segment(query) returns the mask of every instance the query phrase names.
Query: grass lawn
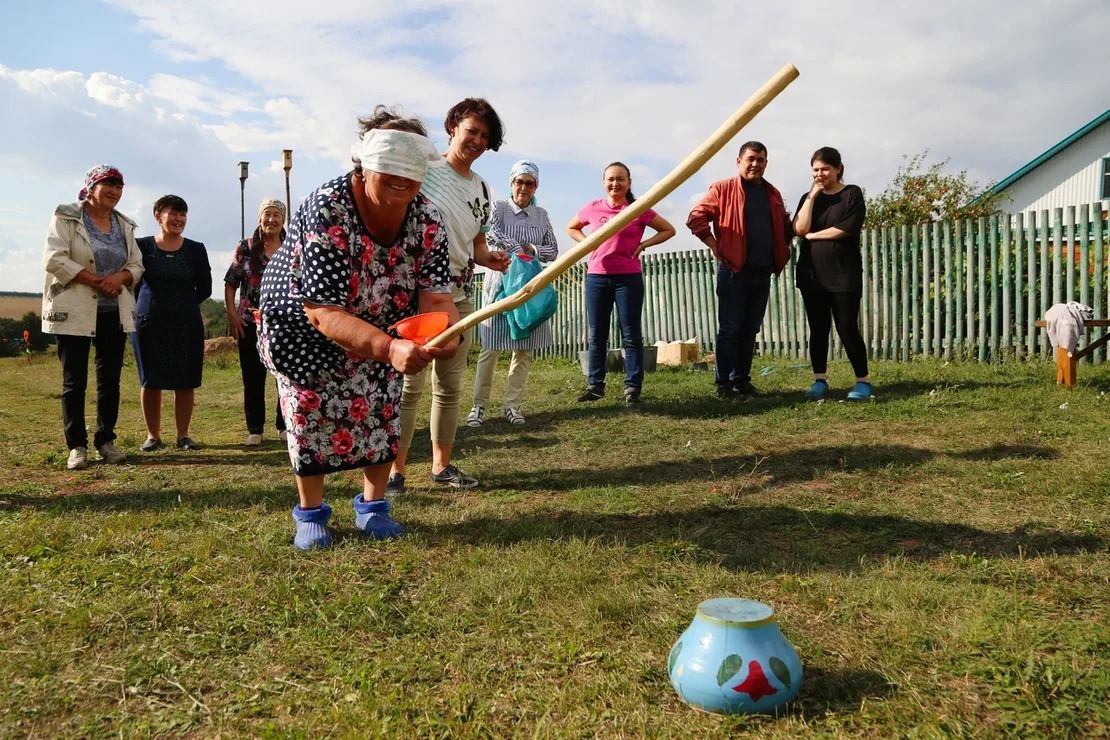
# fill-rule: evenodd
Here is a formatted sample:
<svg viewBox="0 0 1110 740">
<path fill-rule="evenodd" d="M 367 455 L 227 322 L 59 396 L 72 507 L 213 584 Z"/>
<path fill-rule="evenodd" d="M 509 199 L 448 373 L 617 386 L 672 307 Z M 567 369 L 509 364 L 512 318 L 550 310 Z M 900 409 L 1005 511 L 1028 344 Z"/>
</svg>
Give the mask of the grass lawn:
<svg viewBox="0 0 1110 740">
<path fill-rule="evenodd" d="M 408 492 L 394 504 L 408 535 L 399 542 L 375 544 L 355 538 L 350 500 L 358 488 L 358 474 L 337 475 L 328 486 L 340 542 L 330 551 L 300 555 L 291 546 L 294 491 L 285 451 L 275 442 L 247 451 L 236 365 L 208 366 L 192 434 L 204 449 L 139 456 L 143 436 L 133 367 L 127 367 L 119 440 L 131 464 L 66 472 L 59 411 L 60 369 L 54 358 L 0 360 L 0 736 L 149 735 L 245 736 L 759 736 L 1106 736 L 1110 731 L 1110 454 L 1110 365 L 1080 368 L 1080 388 L 1056 387 L 1050 363 L 995 366 L 877 363 L 878 402 L 804 404 L 805 368 L 757 359 L 762 398 L 736 404 L 715 399 L 710 372 L 664 369 L 647 376 L 643 406 L 625 409 L 615 375 L 607 399 L 587 406 L 574 403 L 583 377 L 569 361 L 536 362 L 522 428 L 499 419 L 459 433 L 456 460 L 485 484 L 477 492 L 450 493 L 430 487 L 426 427 L 418 431 Z M 679 701 L 666 676 L 667 654 L 702 599 L 742 595 L 772 604 L 806 668 L 800 698 L 780 717 L 723 717 L 697 712 Z M 833 365 L 833 387 L 842 398 L 850 370 L 841 362 Z"/>
</svg>

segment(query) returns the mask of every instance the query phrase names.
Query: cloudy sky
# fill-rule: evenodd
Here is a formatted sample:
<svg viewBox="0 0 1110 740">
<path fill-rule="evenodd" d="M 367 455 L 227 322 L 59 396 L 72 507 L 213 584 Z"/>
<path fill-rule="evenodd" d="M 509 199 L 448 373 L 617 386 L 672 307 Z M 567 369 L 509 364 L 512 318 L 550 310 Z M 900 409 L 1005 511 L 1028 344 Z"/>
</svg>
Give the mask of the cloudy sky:
<svg viewBox="0 0 1110 740">
<path fill-rule="evenodd" d="M 614 159 L 632 167 L 634 189 L 644 191 L 679 162 L 785 62 L 794 63 L 802 75 L 707 166 L 657 208 L 677 225 L 709 182 L 734 174 L 735 147 L 746 138 L 763 140 L 771 152 L 767 175 L 793 205 L 808 185 L 808 154 L 823 144 L 841 148 L 849 179 L 876 195 L 894 175 L 903 155 L 928 150 L 981 182 L 1001 179 L 1110 106 L 1110 4 L 1106 0 L 922 1 L 845 0 L 779 3 L 744 0 L 641 0 L 637 3 L 549 2 L 330 0 L 319 2 L 192 0 L 181 4 L 141 0 L 61 0 L 11 5 L 0 29 L 0 290 L 40 291 L 43 235 L 55 204 L 74 200 L 86 168 L 101 161 L 119 165 L 128 181 L 120 208 L 140 222 L 140 234 L 154 233 L 150 205 L 158 195 L 176 192 L 191 203 L 187 235 L 206 243 L 218 279 L 240 234 L 239 160 L 251 162 L 245 193 L 248 229 L 261 198 L 285 196 L 280 150 L 293 148 L 292 195 L 294 206 L 313 188 L 346 169 L 357 117 L 383 102 L 423 118 L 443 149 L 442 115 L 457 99 L 487 96 L 506 122 L 506 145 L 481 157 L 476 168 L 504 196 L 509 163 L 524 156 L 542 165 L 540 199 L 560 227 L 588 200 L 601 197 L 601 170 Z M 691 245 L 692 237 L 681 227 L 674 245 Z"/>
</svg>

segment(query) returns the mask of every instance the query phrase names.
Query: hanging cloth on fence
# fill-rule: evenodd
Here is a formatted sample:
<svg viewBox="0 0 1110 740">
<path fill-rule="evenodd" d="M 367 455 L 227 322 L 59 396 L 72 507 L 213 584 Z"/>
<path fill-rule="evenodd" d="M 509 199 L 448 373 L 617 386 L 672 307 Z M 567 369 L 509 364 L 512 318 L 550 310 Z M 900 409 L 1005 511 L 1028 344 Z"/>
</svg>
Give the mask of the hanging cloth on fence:
<svg viewBox="0 0 1110 740">
<path fill-rule="evenodd" d="M 1073 353 L 1084 332 L 1086 322 L 1094 319 L 1094 313 L 1092 308 L 1080 303 L 1072 301 L 1067 303 L 1058 303 L 1049 308 L 1045 315 L 1049 340 L 1054 349 L 1062 347 Z"/>
</svg>

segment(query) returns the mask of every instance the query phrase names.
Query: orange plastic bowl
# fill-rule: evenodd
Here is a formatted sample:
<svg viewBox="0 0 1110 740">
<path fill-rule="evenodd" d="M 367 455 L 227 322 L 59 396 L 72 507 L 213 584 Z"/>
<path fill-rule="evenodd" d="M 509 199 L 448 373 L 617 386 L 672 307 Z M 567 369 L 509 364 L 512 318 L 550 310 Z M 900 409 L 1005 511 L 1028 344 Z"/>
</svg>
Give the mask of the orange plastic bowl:
<svg viewBox="0 0 1110 740">
<path fill-rule="evenodd" d="M 416 315 L 402 320 L 389 327 L 396 331 L 401 338 L 409 340 L 419 345 L 423 345 L 430 339 L 442 333 L 448 326 L 449 316 L 448 312 L 429 312 Z"/>
</svg>

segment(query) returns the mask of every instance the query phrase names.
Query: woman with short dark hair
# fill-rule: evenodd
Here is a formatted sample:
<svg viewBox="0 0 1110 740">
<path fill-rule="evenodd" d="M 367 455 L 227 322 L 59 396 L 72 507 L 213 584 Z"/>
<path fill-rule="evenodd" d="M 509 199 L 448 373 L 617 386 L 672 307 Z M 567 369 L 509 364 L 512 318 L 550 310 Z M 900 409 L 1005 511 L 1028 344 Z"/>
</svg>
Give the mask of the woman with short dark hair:
<svg viewBox="0 0 1110 740">
<path fill-rule="evenodd" d="M 449 136 L 447 151 L 428 166 L 421 192 L 441 213 L 447 233 L 452 300 L 461 320 L 475 310 L 471 284 L 476 264 L 503 273 L 509 265 L 509 254 L 487 245 L 492 198 L 487 183 L 471 166 L 487 151 L 499 149 L 503 141 L 503 124 L 487 100 L 467 97 L 452 107 L 445 117 L 445 129 Z M 433 483 L 459 489 L 469 489 L 479 485 L 478 479 L 463 472 L 452 462 L 460 408 L 462 378 L 474 332 L 471 328 L 462 334 L 460 350 L 449 358 L 437 359 L 431 364 L 432 398 L 429 426 L 432 452 L 430 479 Z M 405 491 L 408 455 L 414 433 L 417 413 L 427 380 L 426 372 L 405 377 L 401 404 L 402 428 L 399 448 L 388 483 L 390 495 L 397 495 Z"/>
<path fill-rule="evenodd" d="M 173 390 L 177 448 L 189 450 L 197 446 L 188 433 L 195 402 L 195 390 L 202 382 L 205 330 L 199 306 L 212 292 L 211 271 L 205 245 L 182 236 L 187 222 L 188 206 L 184 199 L 175 195 L 165 195 L 153 203 L 153 214 L 160 227 L 159 235 L 137 239 L 146 269 L 138 290 L 136 331 L 131 336 L 141 385 L 140 400 L 148 437 L 140 448 L 147 453 L 161 448 L 161 403 L 163 390 Z"/>
</svg>

